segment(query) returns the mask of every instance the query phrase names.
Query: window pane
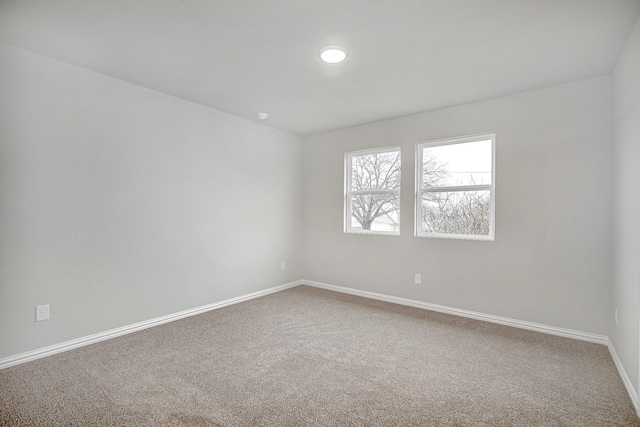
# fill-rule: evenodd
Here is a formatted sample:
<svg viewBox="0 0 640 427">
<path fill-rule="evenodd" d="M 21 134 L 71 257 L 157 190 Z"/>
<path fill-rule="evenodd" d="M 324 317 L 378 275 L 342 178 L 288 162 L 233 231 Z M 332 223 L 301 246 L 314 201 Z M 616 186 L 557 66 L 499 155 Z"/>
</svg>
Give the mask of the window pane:
<svg viewBox="0 0 640 427">
<path fill-rule="evenodd" d="M 473 235 L 489 235 L 491 214 L 490 191 L 460 191 L 456 192 L 424 192 L 422 198 L 422 232 L 429 233 L 464 234 Z"/>
<path fill-rule="evenodd" d="M 351 163 L 351 191 L 368 190 L 381 190 L 396 189 L 400 188 L 400 151 L 387 152 L 361 155 L 353 155 Z"/>
<path fill-rule="evenodd" d="M 474 185 L 491 184 L 492 174 L 492 140 L 470 142 L 436 146 L 423 148 L 423 187 Z"/>
<path fill-rule="evenodd" d="M 365 194 L 363 195 L 352 195 L 351 200 L 351 231 L 368 231 L 399 232 L 399 196 L 395 194 Z"/>
</svg>

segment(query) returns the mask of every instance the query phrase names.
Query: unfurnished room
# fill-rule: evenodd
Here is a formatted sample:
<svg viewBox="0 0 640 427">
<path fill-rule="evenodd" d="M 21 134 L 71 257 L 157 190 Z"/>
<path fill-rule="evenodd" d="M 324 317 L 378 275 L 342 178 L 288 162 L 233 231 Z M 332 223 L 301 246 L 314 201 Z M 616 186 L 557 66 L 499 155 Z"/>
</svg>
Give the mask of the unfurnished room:
<svg viewBox="0 0 640 427">
<path fill-rule="evenodd" d="M 0 0 L 0 426 L 640 426 L 640 0 Z"/>
</svg>

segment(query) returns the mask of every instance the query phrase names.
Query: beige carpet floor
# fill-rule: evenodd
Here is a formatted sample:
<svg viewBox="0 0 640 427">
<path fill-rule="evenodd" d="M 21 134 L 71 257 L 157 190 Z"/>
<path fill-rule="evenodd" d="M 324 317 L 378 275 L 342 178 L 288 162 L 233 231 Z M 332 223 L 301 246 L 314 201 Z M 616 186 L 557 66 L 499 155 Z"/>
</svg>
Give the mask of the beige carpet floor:
<svg viewBox="0 0 640 427">
<path fill-rule="evenodd" d="M 302 286 L 0 371 L 0 425 L 5 426 L 640 426 L 631 403 L 605 346 L 426 311 L 307 287 Z"/>
</svg>

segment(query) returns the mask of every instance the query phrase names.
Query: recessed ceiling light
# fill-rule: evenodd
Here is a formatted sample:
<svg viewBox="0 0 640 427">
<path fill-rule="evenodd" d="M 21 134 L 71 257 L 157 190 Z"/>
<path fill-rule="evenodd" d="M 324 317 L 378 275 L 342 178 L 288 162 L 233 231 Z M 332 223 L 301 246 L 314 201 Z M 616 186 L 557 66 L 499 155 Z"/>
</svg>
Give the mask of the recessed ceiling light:
<svg viewBox="0 0 640 427">
<path fill-rule="evenodd" d="M 338 63 L 344 61 L 348 55 L 348 51 L 344 47 L 338 46 L 326 46 L 319 51 L 319 55 L 321 59 L 325 62 L 330 63 Z"/>
<path fill-rule="evenodd" d="M 258 118 L 261 120 L 266 120 L 268 118 L 269 114 L 267 113 L 257 113 Z"/>
</svg>

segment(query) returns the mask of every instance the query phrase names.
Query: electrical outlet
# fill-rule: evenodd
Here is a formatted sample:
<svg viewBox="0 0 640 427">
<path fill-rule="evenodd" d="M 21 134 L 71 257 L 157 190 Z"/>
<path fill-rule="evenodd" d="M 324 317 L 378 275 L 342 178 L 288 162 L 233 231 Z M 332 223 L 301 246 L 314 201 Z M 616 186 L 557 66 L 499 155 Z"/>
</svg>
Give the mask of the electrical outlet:
<svg viewBox="0 0 640 427">
<path fill-rule="evenodd" d="M 423 283 L 421 281 L 421 275 L 420 273 L 416 273 L 415 275 L 414 282 L 415 284 L 419 284 Z"/>
<path fill-rule="evenodd" d="M 283 260 L 281 263 L 281 269 L 283 272 L 286 268 L 286 264 Z"/>
<path fill-rule="evenodd" d="M 616 306 L 614 309 L 614 316 L 615 324 L 618 325 L 618 311 Z"/>
<path fill-rule="evenodd" d="M 50 318 L 49 315 L 49 305 L 48 304 L 44 305 L 36 306 L 36 320 L 37 322 L 47 320 Z"/>
</svg>

